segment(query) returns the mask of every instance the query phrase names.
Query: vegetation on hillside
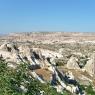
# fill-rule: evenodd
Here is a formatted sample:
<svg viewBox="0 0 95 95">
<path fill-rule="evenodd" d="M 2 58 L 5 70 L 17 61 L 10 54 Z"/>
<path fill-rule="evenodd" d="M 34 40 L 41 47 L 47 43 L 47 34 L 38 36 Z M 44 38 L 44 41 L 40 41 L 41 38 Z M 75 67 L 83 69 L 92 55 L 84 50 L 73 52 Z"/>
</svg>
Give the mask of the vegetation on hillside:
<svg viewBox="0 0 95 95">
<path fill-rule="evenodd" d="M 41 91 L 45 92 L 44 93 L 44 95 L 61 95 L 63 94 L 57 93 L 56 89 L 55 89 L 48 84 L 43 84 L 36 80 L 30 76 L 28 71 L 29 71 L 27 67 L 27 65 L 23 64 L 19 65 L 17 69 L 14 70 L 14 69 L 7 68 L 7 63 L 3 60 L 1 58 L 0 63 L 0 95 L 40 95 Z M 62 95 L 69 95 L 66 91 L 62 92 L 65 93 Z"/>
</svg>

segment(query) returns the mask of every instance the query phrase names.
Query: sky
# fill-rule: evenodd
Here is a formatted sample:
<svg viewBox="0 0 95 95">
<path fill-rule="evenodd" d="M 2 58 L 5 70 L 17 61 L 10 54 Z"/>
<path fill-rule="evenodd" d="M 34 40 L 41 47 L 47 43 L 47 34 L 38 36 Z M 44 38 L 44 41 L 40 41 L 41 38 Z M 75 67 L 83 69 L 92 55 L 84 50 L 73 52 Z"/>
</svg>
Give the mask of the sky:
<svg viewBox="0 0 95 95">
<path fill-rule="evenodd" d="M 0 0 L 0 33 L 20 32 L 25 32 L 42 31 L 57 31 L 62 32 L 60 31 L 69 32 L 95 32 L 95 0 Z"/>
</svg>

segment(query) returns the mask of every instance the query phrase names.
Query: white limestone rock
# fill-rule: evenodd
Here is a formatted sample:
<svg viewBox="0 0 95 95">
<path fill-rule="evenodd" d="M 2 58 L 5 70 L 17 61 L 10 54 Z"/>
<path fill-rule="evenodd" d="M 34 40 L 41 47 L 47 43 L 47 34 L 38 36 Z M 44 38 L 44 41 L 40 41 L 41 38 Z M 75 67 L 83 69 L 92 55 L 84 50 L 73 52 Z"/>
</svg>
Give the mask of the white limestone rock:
<svg viewBox="0 0 95 95">
<path fill-rule="evenodd" d="M 80 68 L 77 62 L 78 60 L 76 57 L 72 56 L 70 56 L 72 57 L 68 60 L 67 65 L 66 65 L 68 69 L 80 69 Z"/>
<path fill-rule="evenodd" d="M 84 68 L 91 76 L 95 75 L 95 53 L 93 53 L 90 58 L 87 62 Z"/>
<path fill-rule="evenodd" d="M 61 85 L 57 85 L 56 88 L 57 92 L 61 93 L 62 95 L 63 93 L 62 94 L 63 91 L 63 87 Z"/>
<path fill-rule="evenodd" d="M 69 70 L 66 74 L 66 75 L 69 79 L 74 80 L 74 76 L 72 72 L 70 71 Z"/>
</svg>

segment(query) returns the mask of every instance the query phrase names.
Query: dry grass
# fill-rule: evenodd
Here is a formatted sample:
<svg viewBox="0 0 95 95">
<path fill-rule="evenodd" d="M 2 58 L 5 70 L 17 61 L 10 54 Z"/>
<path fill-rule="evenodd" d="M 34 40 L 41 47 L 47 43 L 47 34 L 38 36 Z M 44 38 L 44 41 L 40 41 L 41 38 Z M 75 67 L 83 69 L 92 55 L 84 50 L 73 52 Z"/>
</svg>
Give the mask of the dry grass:
<svg viewBox="0 0 95 95">
<path fill-rule="evenodd" d="M 50 81 L 50 79 L 52 75 L 52 73 L 46 69 L 38 69 L 34 71 L 37 73 L 37 74 L 42 76 L 44 80 L 49 81 Z"/>
</svg>

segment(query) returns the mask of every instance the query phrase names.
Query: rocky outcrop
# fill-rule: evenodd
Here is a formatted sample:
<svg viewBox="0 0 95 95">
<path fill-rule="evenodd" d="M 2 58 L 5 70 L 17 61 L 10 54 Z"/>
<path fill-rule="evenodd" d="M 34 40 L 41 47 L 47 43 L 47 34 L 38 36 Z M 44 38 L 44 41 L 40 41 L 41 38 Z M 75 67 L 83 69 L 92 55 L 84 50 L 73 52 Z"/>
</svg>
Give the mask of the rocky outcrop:
<svg viewBox="0 0 95 95">
<path fill-rule="evenodd" d="M 0 46 L 0 50 L 11 52 L 17 52 L 18 50 L 17 46 L 13 43 L 5 43 Z"/>
<path fill-rule="evenodd" d="M 71 92 L 71 93 L 75 93 L 75 90 L 78 88 L 74 86 L 74 82 L 72 82 L 73 81 L 75 81 L 73 74 L 70 72 L 65 76 L 68 78 L 65 80 L 64 77 L 59 71 L 56 67 L 55 59 L 61 59 L 63 57 L 62 54 L 61 54 L 57 52 L 44 49 L 36 48 L 30 48 L 30 47 L 26 45 L 22 45 L 18 47 L 16 45 L 8 43 L 7 43 L 3 45 L 1 45 L 0 50 L 0 54 L 8 63 L 8 67 L 15 69 L 17 66 L 18 65 L 22 63 L 28 63 L 29 65 L 29 71 L 32 77 L 33 77 L 38 80 L 42 83 L 46 83 L 48 81 L 50 82 L 51 80 L 51 85 L 55 87 L 56 88 L 58 92 L 62 92 L 63 89 L 65 89 Z M 77 61 L 78 61 L 77 58 L 76 58 L 72 56 L 68 62 L 67 63 L 67 68 L 72 69 L 79 69 L 79 67 Z M 70 85 L 70 86 L 65 83 L 66 82 Z M 24 89 L 23 87 L 20 88 Z M 71 84 L 70 84 L 70 80 L 71 82 Z M 69 81 L 65 81 L 67 80 Z"/>
<path fill-rule="evenodd" d="M 70 56 L 72 57 L 68 60 L 67 65 L 66 65 L 68 69 L 80 69 L 80 68 L 77 62 L 78 60 L 76 57 L 72 56 Z"/>
<path fill-rule="evenodd" d="M 62 55 L 56 52 L 44 49 L 36 48 L 31 48 L 27 45 L 21 45 L 18 47 L 13 43 L 6 43 L 0 46 L 0 56 L 1 56 L 8 62 L 9 62 L 13 63 L 11 62 L 15 63 L 13 62 L 17 63 L 26 62 L 30 64 L 31 65 L 33 65 L 33 67 L 36 66 L 38 66 L 42 68 L 45 68 L 48 67 L 46 68 L 50 67 L 51 63 L 52 65 L 56 65 L 55 60 L 54 62 L 55 58 L 61 58 L 62 56 Z"/>
<path fill-rule="evenodd" d="M 90 58 L 87 62 L 84 68 L 89 74 L 93 76 L 94 74 L 95 76 L 95 53 L 93 53 Z"/>
</svg>

